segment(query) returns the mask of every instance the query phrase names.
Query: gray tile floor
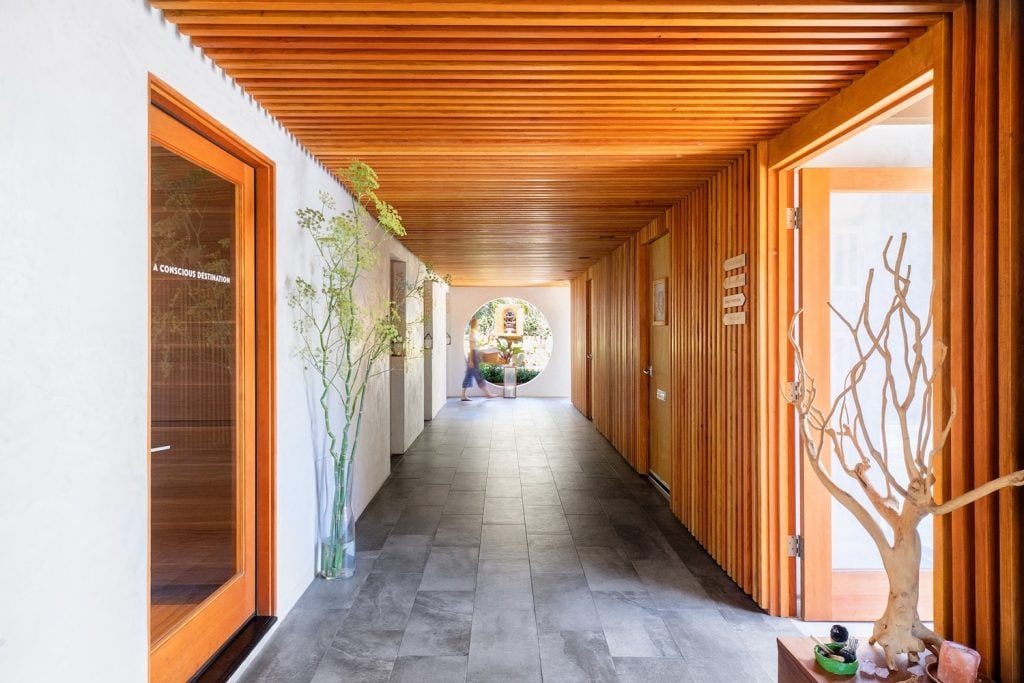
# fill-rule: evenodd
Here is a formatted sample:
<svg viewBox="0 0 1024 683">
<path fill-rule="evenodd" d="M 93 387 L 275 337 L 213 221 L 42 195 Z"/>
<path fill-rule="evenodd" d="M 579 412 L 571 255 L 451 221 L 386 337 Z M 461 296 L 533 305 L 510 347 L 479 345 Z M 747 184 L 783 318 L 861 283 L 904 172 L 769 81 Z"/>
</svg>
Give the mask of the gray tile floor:
<svg viewBox="0 0 1024 683">
<path fill-rule="evenodd" d="M 639 476 L 566 400 L 522 399 L 448 403 L 397 466 L 357 524 L 358 570 L 352 580 L 315 581 L 242 677 L 242 681 L 417 681 L 766 681 L 775 679 L 775 637 L 797 634 L 788 620 L 768 617 L 736 587 L 672 515 L 664 498 Z"/>
</svg>

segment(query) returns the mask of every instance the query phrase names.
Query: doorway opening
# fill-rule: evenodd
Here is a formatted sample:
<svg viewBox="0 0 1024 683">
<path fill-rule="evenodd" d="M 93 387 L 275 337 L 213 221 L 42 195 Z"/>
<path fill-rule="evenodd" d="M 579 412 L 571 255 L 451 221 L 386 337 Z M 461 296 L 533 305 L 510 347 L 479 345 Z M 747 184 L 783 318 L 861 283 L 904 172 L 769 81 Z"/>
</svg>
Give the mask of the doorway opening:
<svg viewBox="0 0 1024 683">
<path fill-rule="evenodd" d="M 892 295 L 892 281 L 884 276 L 883 252 L 890 240 L 897 245 L 906 234 L 906 263 L 914 273 L 907 299 L 912 309 L 926 317 L 931 305 L 934 255 L 933 178 L 933 100 L 930 89 L 912 102 L 895 110 L 843 142 L 801 164 L 792 175 L 800 225 L 794 242 L 795 310 L 804 309 L 798 327 L 809 375 L 815 378 L 821 404 L 828 407 L 843 388 L 846 377 L 858 359 L 857 341 L 841 318 L 857 321 L 868 291 L 873 303 L 868 321 L 878 324 Z M 798 436 L 793 455 L 800 496 L 798 500 L 802 554 L 798 586 L 800 613 L 805 621 L 872 621 L 884 612 L 889 586 L 874 542 L 852 514 L 825 491 L 809 468 L 802 468 L 804 458 Z M 867 437 L 895 453 L 899 446 L 891 441 L 900 431 L 880 392 L 861 396 L 860 408 Z M 925 622 L 932 619 L 933 524 L 927 518 L 918 529 L 922 542 L 920 615 Z M 863 489 L 845 486 L 871 515 L 882 521 Z M 877 466 L 864 474 L 879 491 L 888 488 L 883 474 Z M 866 386 L 881 386 L 884 379 L 878 366 L 868 365 Z M 888 460 L 895 479 L 905 481 L 901 456 Z M 834 453 L 825 466 L 845 482 L 841 463 Z M 925 416 L 909 414 L 913 432 Z M 869 291 L 864 285 L 870 270 L 876 272 Z M 930 368 L 931 335 L 924 342 Z"/>
<path fill-rule="evenodd" d="M 470 324 L 475 320 L 477 324 L 477 351 L 479 358 L 479 370 L 484 380 L 494 388 L 504 384 L 504 367 L 514 367 L 517 385 L 525 385 L 537 378 L 546 368 L 550 362 L 553 349 L 553 334 L 549 323 L 540 308 L 526 300 L 516 297 L 500 297 L 487 302 L 478 308 L 466 325 L 463 338 L 463 353 L 468 357 L 470 353 Z"/>
<path fill-rule="evenodd" d="M 155 78 L 150 78 L 150 403 L 149 466 L 150 478 L 149 600 L 150 680 L 184 680 L 205 669 L 226 677 L 273 622 L 275 603 L 274 465 L 274 381 L 273 164 Z"/>
</svg>

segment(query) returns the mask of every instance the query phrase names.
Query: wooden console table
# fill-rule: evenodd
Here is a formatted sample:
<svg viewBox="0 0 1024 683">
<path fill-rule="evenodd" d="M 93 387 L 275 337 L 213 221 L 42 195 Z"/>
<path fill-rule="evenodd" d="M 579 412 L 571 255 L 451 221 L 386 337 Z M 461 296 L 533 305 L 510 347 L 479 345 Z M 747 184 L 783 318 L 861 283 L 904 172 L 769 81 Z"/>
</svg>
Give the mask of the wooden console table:
<svg viewBox="0 0 1024 683">
<path fill-rule="evenodd" d="M 908 668 L 905 656 L 901 658 L 899 670 L 891 673 L 887 679 L 882 679 L 859 672 L 853 676 L 840 676 L 826 672 L 818 667 L 813 652 L 814 640 L 809 637 L 783 637 L 777 639 L 778 655 L 778 683 L 825 683 L 837 681 L 868 681 L 876 683 L 883 680 L 887 683 L 897 683 L 903 681 L 928 681 L 924 673 L 924 666 L 932 657 L 931 653 L 918 665 L 912 665 Z M 885 660 L 881 649 L 867 644 L 867 639 L 863 639 L 858 652 L 859 662 L 873 661 L 876 667 L 885 667 Z"/>
</svg>

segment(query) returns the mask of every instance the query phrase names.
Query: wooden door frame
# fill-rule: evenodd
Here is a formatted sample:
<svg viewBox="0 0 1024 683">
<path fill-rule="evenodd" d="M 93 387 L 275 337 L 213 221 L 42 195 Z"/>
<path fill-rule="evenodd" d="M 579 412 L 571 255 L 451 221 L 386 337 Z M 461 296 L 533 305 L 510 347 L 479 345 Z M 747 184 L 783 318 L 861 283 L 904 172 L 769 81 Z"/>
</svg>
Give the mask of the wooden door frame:
<svg viewBox="0 0 1024 683">
<path fill-rule="evenodd" d="M 830 193 L 934 192 L 934 175 L 932 167 L 823 168 L 813 167 L 800 170 L 800 204 L 803 208 L 802 223 L 806 226 L 824 226 L 825 234 L 810 238 L 811 232 L 801 231 L 801 281 L 818 283 L 807 288 L 816 299 L 812 306 L 808 306 L 809 297 L 802 297 L 801 305 L 807 308 L 801 320 L 801 338 L 816 340 L 805 352 L 805 360 L 809 374 L 816 378 L 819 408 L 830 401 L 831 316 L 826 309 L 830 278 Z M 832 498 L 824 488 L 813 484 L 804 490 L 801 502 L 801 533 L 805 538 L 817 540 L 803 545 L 802 595 L 816 594 L 829 597 L 813 606 L 804 598 L 801 607 L 801 618 L 810 621 L 869 621 L 870 599 L 861 607 L 847 605 L 837 610 L 836 599 L 843 591 L 834 587 L 837 576 L 832 566 Z M 852 573 L 843 573 L 841 584 L 852 582 L 862 587 L 865 592 L 849 591 L 849 595 L 866 595 L 875 570 L 867 570 L 854 577 Z M 814 475 L 804 469 L 807 479 L 816 483 Z M 831 467 L 827 460 L 823 462 L 826 472 Z M 812 574 L 807 568 L 813 566 L 819 570 Z M 922 585 L 931 580 L 930 574 Z M 929 622 L 931 617 L 922 613 Z"/>
<path fill-rule="evenodd" d="M 160 79 L 149 74 L 149 103 L 253 168 L 255 180 L 254 212 L 255 290 L 255 357 L 256 507 L 256 615 L 273 616 L 276 611 L 276 298 L 275 281 L 275 163 L 251 146 Z M 147 462 L 147 492 L 150 485 Z M 147 629 L 149 615 L 147 590 Z M 147 585 L 149 580 L 147 558 Z"/>
<path fill-rule="evenodd" d="M 793 455 L 797 444 L 793 409 L 781 400 L 780 390 L 793 376 L 792 354 L 788 340 L 788 328 L 793 315 L 794 234 L 787 227 L 787 208 L 794 206 L 792 170 L 876 123 L 894 111 L 934 93 L 933 221 L 935 228 L 936 331 L 942 329 L 948 298 L 948 256 L 941 256 L 949 243 L 948 173 L 950 160 L 948 139 L 951 15 L 947 15 L 919 37 L 772 140 L 758 146 L 766 172 L 767 205 L 764 211 L 766 222 L 760 234 L 759 252 L 768 255 L 764 295 L 758 305 L 758 314 L 767 320 L 766 343 L 760 347 L 769 402 L 760 428 L 768 450 L 769 491 L 776 493 L 769 499 L 769 612 L 781 616 L 797 616 L 797 559 L 787 555 L 787 537 L 796 533 L 796 505 L 799 488 Z M 937 411 L 945 405 L 948 388 L 947 369 L 935 403 Z M 941 589 L 937 563 L 935 585 L 937 594 Z M 941 540 L 936 536 L 936 554 L 941 553 Z M 936 619 L 941 602 L 936 594 Z"/>
</svg>

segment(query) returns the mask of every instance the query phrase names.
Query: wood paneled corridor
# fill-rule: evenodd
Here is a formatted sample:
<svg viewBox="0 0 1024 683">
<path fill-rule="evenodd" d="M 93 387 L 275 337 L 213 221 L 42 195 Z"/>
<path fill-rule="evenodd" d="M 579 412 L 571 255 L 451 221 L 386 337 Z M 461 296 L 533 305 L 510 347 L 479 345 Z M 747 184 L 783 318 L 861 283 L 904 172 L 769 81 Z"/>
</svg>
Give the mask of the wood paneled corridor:
<svg viewBox="0 0 1024 683">
<path fill-rule="evenodd" d="M 775 637 L 797 634 L 789 620 L 767 616 L 731 581 L 674 517 L 663 497 L 621 457 L 566 400 L 522 399 L 448 403 L 399 463 L 357 525 L 358 571 L 353 580 L 315 581 L 241 679 L 248 682 L 405 681 L 766 681 L 775 679 Z"/>
</svg>

